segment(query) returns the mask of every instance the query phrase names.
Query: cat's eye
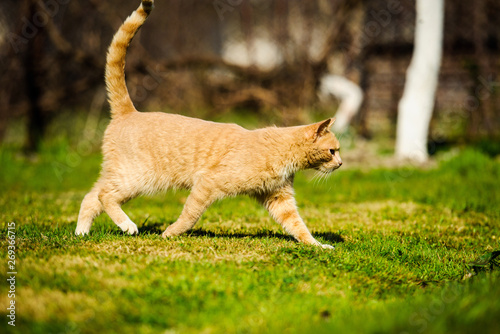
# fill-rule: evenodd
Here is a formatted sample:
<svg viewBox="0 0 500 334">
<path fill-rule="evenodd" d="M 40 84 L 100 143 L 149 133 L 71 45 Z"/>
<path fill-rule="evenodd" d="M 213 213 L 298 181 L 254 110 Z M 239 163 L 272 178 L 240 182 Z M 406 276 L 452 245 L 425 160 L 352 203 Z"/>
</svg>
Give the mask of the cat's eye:
<svg viewBox="0 0 500 334">
<path fill-rule="evenodd" d="M 330 153 L 333 155 L 335 155 L 335 150 L 334 149 L 330 149 Z"/>
</svg>

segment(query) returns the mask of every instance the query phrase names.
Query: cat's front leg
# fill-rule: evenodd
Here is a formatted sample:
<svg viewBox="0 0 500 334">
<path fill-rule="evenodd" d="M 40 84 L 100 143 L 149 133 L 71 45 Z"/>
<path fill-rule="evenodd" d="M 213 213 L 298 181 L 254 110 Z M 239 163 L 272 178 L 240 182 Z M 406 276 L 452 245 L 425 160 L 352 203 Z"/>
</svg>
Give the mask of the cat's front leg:
<svg viewBox="0 0 500 334">
<path fill-rule="evenodd" d="M 304 243 L 319 246 L 326 249 L 334 249 L 334 247 L 326 244 L 322 244 L 315 239 L 311 234 L 298 212 L 295 201 L 293 188 L 291 184 L 287 184 L 287 185 L 263 197 L 258 198 L 267 209 L 271 215 L 278 223 L 282 225 L 285 230 L 297 240 Z"/>
<path fill-rule="evenodd" d="M 193 188 L 185 203 L 181 214 L 178 219 L 165 230 L 162 235 L 163 238 L 181 235 L 182 234 L 194 227 L 194 226 L 204 212 L 213 202 L 217 197 L 215 191 L 206 186 L 199 186 L 194 188 Z"/>
</svg>

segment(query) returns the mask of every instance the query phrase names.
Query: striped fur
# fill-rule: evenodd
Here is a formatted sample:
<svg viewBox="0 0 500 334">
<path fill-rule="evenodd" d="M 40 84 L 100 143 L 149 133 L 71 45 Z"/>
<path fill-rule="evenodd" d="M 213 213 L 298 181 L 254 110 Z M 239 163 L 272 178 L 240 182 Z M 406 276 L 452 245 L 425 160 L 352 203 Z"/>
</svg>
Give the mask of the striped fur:
<svg viewBox="0 0 500 334">
<path fill-rule="evenodd" d="M 107 54 L 105 75 L 105 79 L 108 95 L 108 99 L 111 106 L 111 116 L 115 117 L 136 111 L 127 89 L 124 71 L 125 63 L 125 59 L 128 47 L 131 41 L 139 29 L 145 21 L 153 8 L 153 0 L 143 0 L 141 4 L 125 21 L 114 36 Z"/>
</svg>

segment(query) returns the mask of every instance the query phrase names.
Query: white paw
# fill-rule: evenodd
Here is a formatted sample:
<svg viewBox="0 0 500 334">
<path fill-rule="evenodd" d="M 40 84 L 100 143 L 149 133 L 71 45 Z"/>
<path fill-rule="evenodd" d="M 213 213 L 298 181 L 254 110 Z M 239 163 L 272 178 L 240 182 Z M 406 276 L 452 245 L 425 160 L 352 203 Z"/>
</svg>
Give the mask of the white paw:
<svg viewBox="0 0 500 334">
<path fill-rule="evenodd" d="M 335 249 L 335 247 L 327 244 L 321 244 L 321 247 L 324 249 L 333 249 L 331 250 Z"/>
<path fill-rule="evenodd" d="M 138 234 L 138 228 L 136 224 L 131 221 L 127 221 L 123 223 L 118 225 L 121 229 L 122 231 L 131 235 L 136 234 Z"/>
<path fill-rule="evenodd" d="M 79 227 L 76 227 L 78 228 L 75 231 L 75 235 L 78 236 L 84 236 L 88 234 L 90 230 Z"/>
<path fill-rule="evenodd" d="M 169 225 L 169 229 L 168 227 L 162 234 L 162 238 L 168 238 L 173 237 L 179 235 L 172 232 L 172 227 L 171 229 Z"/>
</svg>

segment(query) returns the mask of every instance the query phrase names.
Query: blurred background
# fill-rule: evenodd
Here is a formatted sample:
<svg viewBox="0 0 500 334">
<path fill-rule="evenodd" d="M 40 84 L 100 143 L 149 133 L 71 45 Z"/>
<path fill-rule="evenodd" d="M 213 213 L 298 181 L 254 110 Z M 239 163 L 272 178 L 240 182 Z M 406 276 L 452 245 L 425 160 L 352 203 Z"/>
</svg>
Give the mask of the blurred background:
<svg viewBox="0 0 500 334">
<path fill-rule="evenodd" d="M 128 53 L 126 71 L 128 88 L 138 110 L 159 110 L 216 120 L 225 120 L 225 115 L 240 115 L 243 124 L 252 127 L 252 118 L 259 124 L 296 125 L 335 115 L 340 108 L 347 116 L 337 130 L 347 137 L 367 141 L 379 138 L 395 140 L 398 105 L 404 90 L 406 74 L 414 50 L 416 2 L 408 0 L 310 0 L 177 0 L 173 1 L 156 1 L 156 7 L 148 21 L 133 41 Z M 85 119 L 85 131 L 101 131 L 99 119 L 109 119 L 103 76 L 106 51 L 113 34 L 124 20 L 139 4 L 138 0 L 2 0 L 0 5 L 0 141 L 4 144 L 16 144 L 28 155 L 36 152 L 54 124 L 71 124 L 72 120 Z M 443 147 L 481 142 L 494 155 L 499 153 L 500 123 L 499 83 L 500 51 L 500 2 L 496 0 L 458 1 L 446 0 L 444 10 L 443 53 L 429 135 L 429 154 Z M 88 144 L 98 149 L 100 142 L 96 140 Z M 57 130 L 67 134 L 67 126 Z"/>
</svg>

